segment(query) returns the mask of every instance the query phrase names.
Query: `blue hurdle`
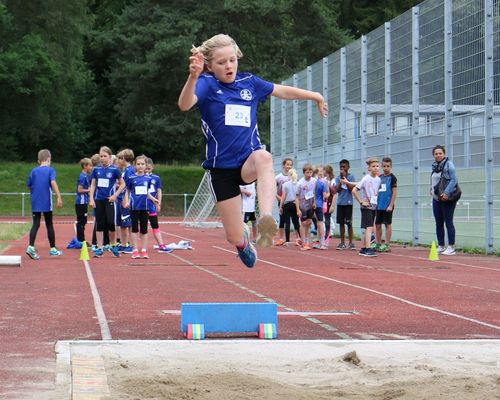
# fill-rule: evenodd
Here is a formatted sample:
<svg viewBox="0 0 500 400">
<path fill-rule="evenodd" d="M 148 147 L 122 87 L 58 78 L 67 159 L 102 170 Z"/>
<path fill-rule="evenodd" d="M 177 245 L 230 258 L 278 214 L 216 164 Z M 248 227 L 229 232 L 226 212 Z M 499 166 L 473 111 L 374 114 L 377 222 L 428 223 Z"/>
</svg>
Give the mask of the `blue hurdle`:
<svg viewBox="0 0 500 400">
<path fill-rule="evenodd" d="M 188 339 L 204 339 L 206 333 L 235 333 L 254 332 L 261 338 L 272 339 L 277 337 L 277 303 L 181 303 L 181 321 L 180 325 L 181 331 Z"/>
</svg>

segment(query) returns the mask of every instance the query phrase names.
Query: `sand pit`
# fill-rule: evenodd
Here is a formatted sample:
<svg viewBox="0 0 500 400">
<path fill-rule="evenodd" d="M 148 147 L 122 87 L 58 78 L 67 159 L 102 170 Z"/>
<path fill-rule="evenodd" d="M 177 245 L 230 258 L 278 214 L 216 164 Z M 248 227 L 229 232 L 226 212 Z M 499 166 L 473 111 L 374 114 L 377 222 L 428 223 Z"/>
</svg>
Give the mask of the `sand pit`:
<svg viewBox="0 0 500 400">
<path fill-rule="evenodd" d="M 500 341 L 491 340 L 475 341 L 296 341 L 208 340 L 198 342 L 182 341 L 143 342 L 139 341 L 100 342 L 70 342 L 71 356 L 102 357 L 111 399 L 177 399 L 218 400 L 241 399 L 377 399 L 381 400 L 398 399 L 500 399 Z"/>
</svg>

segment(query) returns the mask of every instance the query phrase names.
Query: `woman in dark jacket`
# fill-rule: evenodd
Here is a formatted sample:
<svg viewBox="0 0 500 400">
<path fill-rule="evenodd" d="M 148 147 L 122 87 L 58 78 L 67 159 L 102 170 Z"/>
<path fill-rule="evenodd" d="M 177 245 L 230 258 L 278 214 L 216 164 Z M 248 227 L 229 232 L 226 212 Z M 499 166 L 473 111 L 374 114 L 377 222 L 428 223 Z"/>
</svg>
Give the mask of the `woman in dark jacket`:
<svg viewBox="0 0 500 400">
<path fill-rule="evenodd" d="M 454 192 L 458 183 L 454 163 L 447 158 L 444 146 L 436 145 L 433 149 L 434 162 L 432 166 L 431 183 L 431 194 L 433 197 L 433 213 L 436 225 L 436 234 L 438 242 L 438 253 L 445 255 L 455 255 L 455 228 L 453 222 L 453 217 L 457 201 L 449 201 L 450 194 Z M 442 193 L 435 193 L 441 178 L 442 176 L 449 182 Z M 448 237 L 448 245 L 445 249 L 445 236 L 444 227 L 445 223 Z"/>
</svg>

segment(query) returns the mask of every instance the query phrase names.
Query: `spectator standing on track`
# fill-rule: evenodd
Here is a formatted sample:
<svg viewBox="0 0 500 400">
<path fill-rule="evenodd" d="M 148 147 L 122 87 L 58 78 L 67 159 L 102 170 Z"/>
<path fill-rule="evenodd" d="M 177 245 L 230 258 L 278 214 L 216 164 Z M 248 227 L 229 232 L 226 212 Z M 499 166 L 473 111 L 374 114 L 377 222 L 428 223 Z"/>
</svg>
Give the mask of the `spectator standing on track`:
<svg viewBox="0 0 500 400">
<path fill-rule="evenodd" d="M 383 175 L 379 175 L 381 181 L 377 199 L 377 206 L 375 222 L 376 243 L 374 247 L 375 251 L 384 252 L 389 252 L 392 233 L 392 219 L 395 201 L 397 193 L 397 178 L 392 172 L 392 159 L 388 157 L 384 157 L 382 160 Z M 382 244 L 382 224 L 385 225 L 385 242 Z"/>
<path fill-rule="evenodd" d="M 55 233 L 53 225 L 52 202 L 52 192 L 55 192 L 57 197 L 57 207 L 62 208 L 62 200 L 56 180 L 56 171 L 51 166 L 51 153 L 48 149 L 43 149 L 38 152 L 38 160 L 39 166 L 31 170 L 27 181 L 27 185 L 30 189 L 30 193 L 32 213 L 32 226 L 29 235 L 29 244 L 26 250 L 26 255 L 37 261 L 40 257 L 35 248 L 35 242 L 41 219 L 42 213 L 44 217 L 50 247 L 49 256 L 58 256 L 62 255 L 62 251 L 58 250 L 55 243 Z"/>
<path fill-rule="evenodd" d="M 153 173 L 154 167 L 153 159 L 146 157 L 146 169 L 145 173 L 151 178 L 149 193 L 159 201 L 156 202 L 152 201 L 148 202 L 148 218 L 156 241 L 158 245 L 158 252 L 167 253 L 172 252 L 172 249 L 168 248 L 164 243 L 159 225 L 158 216 L 161 210 L 162 196 L 163 185 L 160 176 Z"/>
<path fill-rule="evenodd" d="M 284 158 L 282 162 L 282 172 L 275 176 L 276 184 L 276 196 L 278 203 L 278 208 L 280 203 L 282 194 L 282 188 L 284 184 L 289 180 L 289 171 L 293 166 L 293 160 L 290 158 Z M 284 237 L 285 229 L 284 215 L 280 213 L 279 219 L 278 230 L 278 238 L 275 245 L 280 246 L 285 243 Z"/>
<path fill-rule="evenodd" d="M 145 174 L 146 168 L 146 157 L 143 155 L 136 157 L 134 162 L 135 174 L 130 175 L 128 181 L 126 188 L 126 192 L 124 196 L 124 207 L 129 208 L 132 222 L 132 245 L 133 249 L 132 256 L 133 259 L 143 258 L 148 259 L 147 247 L 148 231 L 148 203 L 151 201 L 159 204 L 158 200 L 150 194 L 151 176 Z M 140 245 L 141 250 L 139 254 L 139 240 L 138 236 L 139 230 L 140 225 Z"/>
<path fill-rule="evenodd" d="M 247 224 L 251 221 L 252 233 L 252 243 L 255 244 L 256 239 L 257 235 L 256 214 L 256 191 L 255 182 L 247 185 L 240 185 L 240 189 L 242 200 L 243 223 Z"/>
<path fill-rule="evenodd" d="M 297 184 L 296 205 L 298 217 L 300 218 L 301 224 L 301 235 L 303 242 L 301 249 L 302 250 L 306 251 L 311 249 L 311 235 L 310 230 L 315 207 L 315 190 L 317 179 L 313 177 L 313 166 L 307 162 L 303 167 L 303 178 L 301 178 Z"/>
<path fill-rule="evenodd" d="M 334 229 L 334 224 L 331 228 L 331 223 L 332 215 L 334 212 L 334 208 L 336 203 L 336 199 L 337 195 L 335 191 L 335 177 L 332 165 L 327 165 L 324 167 L 325 177 L 325 183 L 328 189 L 329 194 L 326 203 L 326 207 L 324 207 L 325 229 L 325 243 L 327 247 L 329 244 L 331 231 Z"/>
<path fill-rule="evenodd" d="M 379 162 L 377 158 L 371 157 L 366 162 L 368 169 L 368 173 L 363 177 L 361 181 L 356 184 L 352 191 L 352 194 L 360 204 L 361 210 L 361 228 L 365 229 L 364 236 L 364 246 L 359 250 L 359 255 L 371 257 L 376 256 L 375 251 L 370 246 L 371 237 L 373 229 L 377 204 L 377 198 L 380 185 L 380 177 L 378 176 Z"/>
<path fill-rule="evenodd" d="M 285 239 L 285 245 L 289 245 L 290 241 L 290 219 L 292 223 L 297 237 L 296 242 L 297 245 L 302 245 L 299 219 L 297 213 L 296 201 L 297 189 L 297 175 L 296 170 L 292 168 L 288 172 L 288 181 L 283 184 L 282 189 L 282 194 L 280 199 L 279 210 L 280 215 L 283 219 L 284 223 Z"/>
<path fill-rule="evenodd" d="M 436 234 L 438 242 L 438 246 L 437 253 L 445 255 L 455 255 L 455 229 L 453 220 L 456 204 L 458 200 L 450 201 L 448 196 L 456 190 L 458 182 L 456 173 L 456 169 L 453 163 L 446 155 L 444 146 L 436 145 L 433 149 L 432 153 L 435 160 L 432 166 L 431 181 L 431 194 L 433 198 L 432 204 L 434 217 L 436 226 Z M 435 192 L 442 177 L 446 180 L 447 184 L 443 192 L 439 194 Z M 444 227 L 445 223 L 448 239 L 448 245 L 445 249 L 445 234 Z"/>
<path fill-rule="evenodd" d="M 94 253 L 94 257 L 101 257 L 103 254 L 103 231 L 107 228 L 114 236 L 114 244 L 110 246 L 110 250 L 115 257 L 119 257 L 120 253 L 116 244 L 116 237 L 114 220 L 115 214 L 115 201 L 118 196 L 125 188 L 125 184 L 120 172 L 119 168 L 111 164 L 112 154 L 111 149 L 106 146 L 102 146 L 99 151 L 100 161 L 100 165 L 95 167 L 92 171 L 91 176 L 91 183 L 89 197 L 89 203 L 91 207 L 95 209 L 97 245 Z M 115 183 L 119 182 L 119 187 L 115 191 Z"/>
<path fill-rule="evenodd" d="M 353 242 L 353 228 L 352 224 L 353 202 L 352 190 L 356 184 L 354 175 L 349 173 L 350 165 L 349 160 L 344 159 L 339 162 L 339 175 L 335 179 L 335 191 L 337 194 L 337 212 L 336 221 L 339 226 L 340 232 L 340 242 L 336 249 L 339 250 L 344 250 L 346 249 L 355 250 L 355 246 Z M 349 243 L 347 248 L 345 243 L 345 226 L 347 226 Z"/>
<path fill-rule="evenodd" d="M 75 211 L 77 220 L 76 223 L 76 233 L 78 242 L 84 244 L 85 240 L 85 229 L 87 222 L 90 186 L 89 175 L 92 169 L 92 161 L 88 158 L 83 158 L 80 162 L 82 170 L 78 177 L 75 200 Z"/>
<path fill-rule="evenodd" d="M 273 238 L 277 231 L 277 224 L 272 215 L 273 203 L 276 197 L 276 185 L 272 157 L 263 147 L 260 141 L 257 123 L 257 112 L 258 104 L 266 99 L 269 95 L 288 100 L 311 100 L 316 102 L 321 116 L 326 117 L 328 107 L 320 93 L 268 82 L 250 73 L 238 73 L 238 59 L 242 57 L 242 53 L 233 39 L 229 35 L 220 34 L 212 37 L 197 48 L 193 47 L 189 67 L 189 75 L 178 100 L 179 108 L 185 112 L 197 105 L 201 113 L 203 129 L 206 141 L 207 158 L 202 166 L 210 172 L 210 183 L 220 217 L 223 223 L 227 241 L 236 247 L 240 258 L 247 267 L 253 267 L 257 260 L 257 253 L 249 238 L 248 229 L 241 217 L 241 198 L 239 185 L 258 181 L 257 189 L 260 211 L 257 244 L 266 248 L 273 244 Z"/>
</svg>

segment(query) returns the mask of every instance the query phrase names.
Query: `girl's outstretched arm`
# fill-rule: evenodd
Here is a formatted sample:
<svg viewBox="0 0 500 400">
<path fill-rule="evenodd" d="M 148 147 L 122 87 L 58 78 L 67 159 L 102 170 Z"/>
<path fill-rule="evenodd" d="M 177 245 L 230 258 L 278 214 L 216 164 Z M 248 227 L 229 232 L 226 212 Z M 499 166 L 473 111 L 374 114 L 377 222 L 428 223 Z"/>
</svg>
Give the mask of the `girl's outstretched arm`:
<svg viewBox="0 0 500 400">
<path fill-rule="evenodd" d="M 326 117 L 328 112 L 328 106 L 324 100 L 323 96 L 320 93 L 294 87 L 290 86 L 275 84 L 274 89 L 271 95 L 285 100 L 311 100 L 316 102 L 319 112 L 322 117 Z"/>
</svg>

